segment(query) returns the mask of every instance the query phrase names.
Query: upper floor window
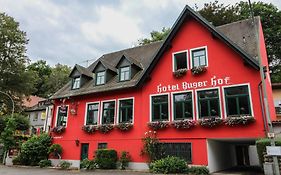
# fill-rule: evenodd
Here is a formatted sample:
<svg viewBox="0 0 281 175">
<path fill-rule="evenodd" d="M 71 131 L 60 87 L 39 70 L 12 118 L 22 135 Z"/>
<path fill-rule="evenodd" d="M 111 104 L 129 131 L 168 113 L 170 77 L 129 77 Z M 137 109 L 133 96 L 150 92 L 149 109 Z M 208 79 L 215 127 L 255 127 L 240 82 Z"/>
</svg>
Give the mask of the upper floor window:
<svg viewBox="0 0 281 175">
<path fill-rule="evenodd" d="M 58 106 L 57 117 L 57 126 L 66 126 L 67 122 L 68 110 L 68 106 L 60 106 L 59 108 Z"/>
<path fill-rule="evenodd" d="M 115 109 L 115 101 L 111 101 L 109 102 L 103 102 L 103 107 L 102 120 L 102 124 L 112 124 L 114 123 Z"/>
<path fill-rule="evenodd" d="M 125 66 L 127 67 L 122 67 L 120 68 L 120 72 L 118 73 L 120 73 L 119 77 L 120 79 L 118 80 L 123 81 L 131 80 L 130 79 L 130 73 L 131 75 L 130 70 L 130 66 Z"/>
<path fill-rule="evenodd" d="M 249 95 L 248 86 L 246 85 L 242 86 L 240 86 L 230 87 L 224 88 L 225 95 L 225 99 L 227 116 L 247 115 L 251 115 L 251 108 Z"/>
<path fill-rule="evenodd" d="M 185 93 L 181 93 L 173 94 L 173 104 L 174 120 L 187 119 L 192 119 L 193 117 L 193 111 L 192 98 L 192 94 L 191 92 L 187 92 Z"/>
<path fill-rule="evenodd" d="M 220 116 L 220 108 L 219 93 L 218 89 L 213 89 L 211 90 L 205 90 L 199 91 L 197 92 L 198 102 L 198 106 L 199 118 L 203 118 L 218 117 Z"/>
<path fill-rule="evenodd" d="M 78 78 L 74 78 L 72 84 L 72 89 L 79 89 L 80 87 L 80 77 L 76 77 Z"/>
<path fill-rule="evenodd" d="M 281 116 L 281 99 L 275 99 L 274 101 L 275 111 L 277 116 Z"/>
<path fill-rule="evenodd" d="M 159 95 L 155 96 L 152 96 L 151 99 L 151 103 L 152 121 L 169 120 L 168 109 L 168 95 Z"/>
<path fill-rule="evenodd" d="M 173 53 L 173 71 L 176 71 L 180 69 L 186 69 L 188 68 L 187 57 L 187 51 L 185 51 L 181 52 Z"/>
<path fill-rule="evenodd" d="M 127 99 L 125 100 L 120 100 L 119 103 L 119 123 L 132 123 L 133 119 L 133 99 Z"/>
<path fill-rule="evenodd" d="M 92 104 L 88 104 L 87 108 L 87 112 L 86 125 L 96 125 L 98 121 L 98 115 L 99 103 L 94 103 Z"/>
<path fill-rule="evenodd" d="M 207 52 L 206 47 L 202 48 L 196 49 L 191 49 L 191 53 L 192 67 L 207 66 L 208 64 L 207 56 Z"/>
<path fill-rule="evenodd" d="M 102 72 L 97 72 L 96 75 L 96 85 L 100 85 L 105 84 L 105 71 L 100 71 Z"/>
</svg>

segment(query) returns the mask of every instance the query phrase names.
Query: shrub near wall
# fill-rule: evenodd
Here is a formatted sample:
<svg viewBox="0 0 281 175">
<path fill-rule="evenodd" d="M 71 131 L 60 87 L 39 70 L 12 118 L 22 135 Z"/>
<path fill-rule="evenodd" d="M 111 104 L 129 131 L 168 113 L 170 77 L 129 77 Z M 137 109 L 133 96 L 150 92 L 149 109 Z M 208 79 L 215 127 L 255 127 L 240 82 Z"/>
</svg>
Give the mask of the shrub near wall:
<svg viewBox="0 0 281 175">
<path fill-rule="evenodd" d="M 98 168 L 103 169 L 116 169 L 117 159 L 117 154 L 116 150 L 108 149 L 97 149 L 95 153 L 95 161 L 98 167 Z"/>
<path fill-rule="evenodd" d="M 260 139 L 256 141 L 256 145 L 259 159 L 260 165 L 262 166 L 264 162 L 263 153 L 266 152 L 266 146 L 270 146 L 271 145 L 270 140 L 271 139 L 265 138 L 264 139 Z M 281 146 L 281 140 L 279 139 L 280 140 L 275 140 L 276 147 L 277 146 Z"/>
<path fill-rule="evenodd" d="M 150 171 L 154 173 L 162 173 L 166 174 L 173 173 L 187 173 L 188 171 L 187 162 L 183 159 L 176 157 L 170 156 L 166 156 L 168 157 L 157 160 L 150 164 Z"/>
</svg>

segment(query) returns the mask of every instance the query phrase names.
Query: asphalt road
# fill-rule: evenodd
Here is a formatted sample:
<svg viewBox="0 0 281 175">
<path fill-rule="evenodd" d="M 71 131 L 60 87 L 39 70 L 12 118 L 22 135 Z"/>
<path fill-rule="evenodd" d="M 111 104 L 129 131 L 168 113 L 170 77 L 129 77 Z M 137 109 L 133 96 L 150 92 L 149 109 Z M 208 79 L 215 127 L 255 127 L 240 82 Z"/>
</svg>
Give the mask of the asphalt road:
<svg viewBox="0 0 281 175">
<path fill-rule="evenodd" d="M 0 165 L 0 175 L 151 175 L 150 173 L 140 172 L 129 171 L 113 170 L 101 170 L 89 171 L 69 170 L 50 169 L 48 168 L 28 167 L 12 167 Z"/>
</svg>

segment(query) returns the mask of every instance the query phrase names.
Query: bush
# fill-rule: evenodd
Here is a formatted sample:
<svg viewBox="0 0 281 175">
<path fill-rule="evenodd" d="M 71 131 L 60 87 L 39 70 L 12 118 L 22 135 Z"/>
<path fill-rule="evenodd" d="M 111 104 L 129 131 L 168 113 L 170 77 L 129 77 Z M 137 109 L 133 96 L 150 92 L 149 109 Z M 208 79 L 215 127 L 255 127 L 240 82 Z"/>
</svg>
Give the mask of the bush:
<svg viewBox="0 0 281 175">
<path fill-rule="evenodd" d="M 12 161 L 13 165 L 20 165 L 21 163 L 20 157 L 18 156 L 14 158 L 13 159 Z"/>
<path fill-rule="evenodd" d="M 119 161 L 121 165 L 121 169 L 124 170 L 127 166 L 128 168 L 128 163 L 130 162 L 131 158 L 128 152 L 124 151 L 121 152 L 121 156 L 119 160 Z"/>
<path fill-rule="evenodd" d="M 44 160 L 48 158 L 48 150 L 51 144 L 51 137 L 46 134 L 43 134 L 39 136 L 34 136 L 26 141 L 26 142 L 22 144 L 21 151 L 21 152 L 19 156 L 21 161 L 21 164 L 26 165 L 36 166 L 42 160 Z"/>
<path fill-rule="evenodd" d="M 190 174 L 199 175 L 208 175 L 209 174 L 209 170 L 208 169 L 206 166 L 193 166 L 189 168 L 189 172 Z"/>
<path fill-rule="evenodd" d="M 173 173 L 187 173 L 188 171 L 188 169 L 186 161 L 180 158 L 171 156 L 168 156 L 168 157 L 157 160 L 154 162 L 150 164 L 150 168 L 151 172 L 156 173 L 162 173 L 166 174 Z"/>
<path fill-rule="evenodd" d="M 105 149 L 98 149 L 100 150 L 96 150 L 95 155 L 96 155 L 95 160 L 95 161 L 99 168 L 104 169 L 116 169 L 117 157 L 117 152 L 115 150 Z"/>
<path fill-rule="evenodd" d="M 90 170 L 92 170 L 96 169 L 97 165 L 94 160 L 85 159 L 81 161 L 83 162 L 80 163 L 80 167 L 83 169 Z"/>
<path fill-rule="evenodd" d="M 60 168 L 66 170 L 64 169 L 69 169 L 72 164 L 73 163 L 71 163 L 67 161 L 61 161 L 59 164 L 59 166 Z"/>
<path fill-rule="evenodd" d="M 47 167 L 53 166 L 52 165 L 52 164 L 50 160 L 41 160 L 39 163 L 40 168 Z"/>
<path fill-rule="evenodd" d="M 50 148 L 49 146 L 48 153 L 49 154 L 53 154 L 54 157 L 61 158 L 62 149 L 61 145 L 57 144 L 53 144 L 53 146 L 52 144 Z"/>
<path fill-rule="evenodd" d="M 270 140 L 271 139 L 265 138 L 261 139 L 260 139 L 256 141 L 256 145 L 259 159 L 260 165 L 262 166 L 264 162 L 263 155 L 264 152 L 266 152 L 266 146 L 270 146 L 271 145 Z M 281 140 L 275 140 L 276 147 L 277 146 L 281 146 Z"/>
</svg>

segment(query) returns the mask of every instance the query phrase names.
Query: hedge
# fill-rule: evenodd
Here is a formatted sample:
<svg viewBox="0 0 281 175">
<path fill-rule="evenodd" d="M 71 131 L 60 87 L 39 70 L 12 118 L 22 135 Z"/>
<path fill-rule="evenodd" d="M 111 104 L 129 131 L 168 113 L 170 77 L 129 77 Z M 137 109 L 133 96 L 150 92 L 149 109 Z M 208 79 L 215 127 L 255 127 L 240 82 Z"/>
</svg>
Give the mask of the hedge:
<svg viewBox="0 0 281 175">
<path fill-rule="evenodd" d="M 108 149 L 99 149 L 95 151 L 95 161 L 98 167 L 98 168 L 103 169 L 116 169 L 117 159 L 117 154 L 116 150 Z"/>
<path fill-rule="evenodd" d="M 257 140 L 256 139 L 256 144 L 259 160 L 261 166 L 262 166 L 264 162 L 263 153 L 266 152 L 266 146 L 270 146 L 271 144 L 270 140 L 271 139 L 265 138 Z M 275 140 L 275 145 L 277 146 L 281 146 L 281 140 Z"/>
</svg>

